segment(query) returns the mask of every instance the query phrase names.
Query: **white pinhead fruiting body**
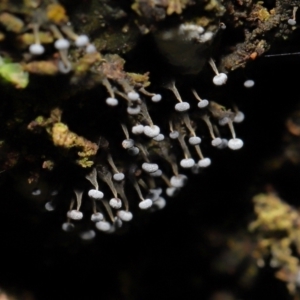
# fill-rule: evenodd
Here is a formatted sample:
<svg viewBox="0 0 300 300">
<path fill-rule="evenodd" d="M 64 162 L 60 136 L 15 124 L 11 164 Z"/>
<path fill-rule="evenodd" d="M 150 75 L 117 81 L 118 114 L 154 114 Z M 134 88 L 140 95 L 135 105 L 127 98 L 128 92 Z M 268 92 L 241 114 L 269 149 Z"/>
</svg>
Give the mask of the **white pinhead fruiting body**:
<svg viewBox="0 0 300 300">
<path fill-rule="evenodd" d="M 51 201 L 50 201 L 46 203 L 45 204 L 45 209 L 48 211 L 54 211 L 55 209 L 55 207 Z"/>
<path fill-rule="evenodd" d="M 256 83 L 252 80 L 246 80 L 244 83 L 244 87 L 248 88 L 252 88 L 255 84 Z"/>
<path fill-rule="evenodd" d="M 172 176 L 170 180 L 171 185 L 176 188 L 181 188 L 186 184 L 187 180 L 188 179 L 186 175 L 180 174 L 176 175 L 178 176 Z"/>
<path fill-rule="evenodd" d="M 106 104 L 110 106 L 117 106 L 119 102 L 118 101 L 116 98 L 108 97 L 106 100 Z"/>
<path fill-rule="evenodd" d="M 37 196 L 41 195 L 41 190 L 37 188 L 33 190 L 32 193 L 33 196 Z"/>
<path fill-rule="evenodd" d="M 128 98 L 132 101 L 137 101 L 139 98 L 139 94 L 134 91 L 132 91 L 127 94 Z"/>
<path fill-rule="evenodd" d="M 163 197 L 159 197 L 155 202 L 154 204 L 159 208 L 157 209 L 163 209 L 166 205 L 166 201 Z"/>
<path fill-rule="evenodd" d="M 189 168 L 193 167 L 195 163 L 194 159 L 190 158 L 186 158 L 188 159 L 182 159 L 180 162 L 181 167 L 185 168 Z"/>
<path fill-rule="evenodd" d="M 204 99 L 202 100 L 198 103 L 198 107 L 201 108 L 205 108 L 207 105 L 208 107 L 209 101 L 205 99 Z"/>
<path fill-rule="evenodd" d="M 211 163 L 211 162 L 210 158 L 204 158 L 198 161 L 198 166 L 203 168 L 208 167 Z"/>
<path fill-rule="evenodd" d="M 150 126 L 146 125 L 145 127 L 144 125 L 144 134 L 149 137 L 152 138 L 156 137 L 160 132 L 160 128 L 156 125 Z"/>
<path fill-rule="evenodd" d="M 93 44 L 88 44 L 86 47 L 85 52 L 88 53 L 88 54 L 97 52 L 96 46 Z"/>
<path fill-rule="evenodd" d="M 162 172 L 159 168 L 157 171 L 150 173 L 150 176 L 154 177 L 158 177 L 162 176 Z"/>
<path fill-rule="evenodd" d="M 213 83 L 218 86 L 224 85 L 227 81 L 228 78 L 226 74 L 224 73 L 220 73 L 216 75 L 213 78 Z"/>
<path fill-rule="evenodd" d="M 110 230 L 111 228 L 111 224 L 105 221 L 100 221 L 96 223 L 96 227 L 98 230 L 106 232 Z"/>
<path fill-rule="evenodd" d="M 153 95 L 151 99 L 153 102 L 157 102 L 161 101 L 162 97 L 160 94 L 157 94 Z"/>
<path fill-rule="evenodd" d="M 124 141 L 123 139 L 122 146 L 125 150 L 126 149 L 132 148 L 134 145 L 134 140 L 130 139 L 125 139 Z"/>
<path fill-rule="evenodd" d="M 80 238 L 83 240 L 89 240 L 93 239 L 96 235 L 95 231 L 93 230 L 88 230 L 80 233 Z"/>
<path fill-rule="evenodd" d="M 154 189 L 150 189 L 149 192 L 150 192 L 150 196 L 147 196 L 152 199 L 153 202 L 157 200 L 161 194 L 162 193 L 162 189 L 160 188 L 156 188 Z"/>
<path fill-rule="evenodd" d="M 41 44 L 35 43 L 36 44 L 31 44 L 29 47 L 29 52 L 34 55 L 39 55 L 43 54 L 45 50 L 43 46 Z"/>
<path fill-rule="evenodd" d="M 235 123 L 241 123 L 244 119 L 245 117 L 244 113 L 243 113 L 240 111 L 239 110 L 233 120 Z"/>
<path fill-rule="evenodd" d="M 187 102 L 179 102 L 181 103 L 177 103 L 175 106 L 175 110 L 179 112 L 183 112 L 188 110 L 190 108 L 190 104 Z"/>
<path fill-rule="evenodd" d="M 177 139 L 179 136 L 179 132 L 177 131 L 172 131 L 171 133 L 170 131 L 169 137 L 172 139 Z"/>
<path fill-rule="evenodd" d="M 97 213 L 92 214 L 91 217 L 91 221 L 95 222 L 95 223 L 103 220 L 104 218 L 102 213 L 97 212 Z"/>
<path fill-rule="evenodd" d="M 61 38 L 59 39 L 57 39 L 54 44 L 54 47 L 58 50 L 66 50 L 70 47 L 70 43 L 67 39 Z"/>
<path fill-rule="evenodd" d="M 158 135 L 152 139 L 158 142 L 164 140 L 164 135 L 162 134 L 160 134 Z"/>
<path fill-rule="evenodd" d="M 232 138 L 234 139 L 230 139 L 228 143 L 228 147 L 233 150 L 237 150 L 243 147 L 243 142 L 242 140 L 237 138 Z"/>
<path fill-rule="evenodd" d="M 89 39 L 87 35 L 79 35 L 75 40 L 75 45 L 78 47 L 82 47 L 86 46 L 89 42 Z"/>
<path fill-rule="evenodd" d="M 142 108 L 138 105 L 136 106 L 128 106 L 127 109 L 127 113 L 131 115 L 136 115 L 140 113 L 141 109 Z"/>
<path fill-rule="evenodd" d="M 192 136 L 194 137 L 190 137 L 189 140 L 189 144 L 193 145 L 197 145 L 201 143 L 201 138 L 196 136 Z"/>
<path fill-rule="evenodd" d="M 131 212 L 122 210 L 121 210 L 117 212 L 117 216 L 123 221 L 127 222 L 131 220 L 132 220 L 133 216 Z"/>
<path fill-rule="evenodd" d="M 113 179 L 116 181 L 122 181 L 125 177 L 124 173 L 120 173 L 122 172 L 118 173 L 117 173 L 113 175 Z"/>
<path fill-rule="evenodd" d="M 138 155 L 139 153 L 139 148 L 135 147 L 134 147 L 127 149 L 127 153 L 132 156 Z"/>
<path fill-rule="evenodd" d="M 226 139 L 222 139 L 222 143 L 218 146 L 216 147 L 219 149 L 223 149 L 227 147 L 228 145 L 228 140 Z"/>
<path fill-rule="evenodd" d="M 88 196 L 96 200 L 102 199 L 104 195 L 101 191 L 94 189 L 90 189 L 88 192 Z"/>
<path fill-rule="evenodd" d="M 218 124 L 219 122 L 219 125 L 223 126 L 227 124 L 229 124 L 227 123 L 231 120 L 227 117 L 222 117 L 224 118 L 219 119 Z"/>
<path fill-rule="evenodd" d="M 142 165 L 142 169 L 147 172 L 150 173 L 152 173 L 158 170 L 159 168 L 157 164 L 151 163 L 143 163 Z"/>
<path fill-rule="evenodd" d="M 67 222 L 66 222 L 62 224 L 62 230 L 66 232 L 69 232 L 73 230 L 75 226 L 74 225 L 74 224 Z"/>
<path fill-rule="evenodd" d="M 292 26 L 295 26 L 297 24 L 296 20 L 292 19 L 288 19 L 288 24 Z"/>
<path fill-rule="evenodd" d="M 117 209 L 121 208 L 122 204 L 121 200 L 118 198 L 112 198 L 111 200 L 110 198 L 109 205 L 113 208 Z"/>
<path fill-rule="evenodd" d="M 140 124 L 138 125 L 136 125 L 132 127 L 132 133 L 136 135 L 142 134 L 144 131 L 144 126 Z"/>
<path fill-rule="evenodd" d="M 80 220 L 84 217 L 83 216 L 82 212 L 75 210 L 71 210 L 67 212 L 67 217 L 74 220 Z"/>
<path fill-rule="evenodd" d="M 167 196 L 172 197 L 176 196 L 178 193 L 179 189 L 175 187 L 168 187 L 166 190 L 166 192 Z"/>
<path fill-rule="evenodd" d="M 151 207 L 153 203 L 154 202 L 150 199 L 146 199 L 142 201 L 139 203 L 139 208 L 142 209 L 147 209 Z"/>
<path fill-rule="evenodd" d="M 214 138 L 211 143 L 212 145 L 212 146 L 216 147 L 222 144 L 222 139 L 218 137 L 216 138 Z"/>
</svg>

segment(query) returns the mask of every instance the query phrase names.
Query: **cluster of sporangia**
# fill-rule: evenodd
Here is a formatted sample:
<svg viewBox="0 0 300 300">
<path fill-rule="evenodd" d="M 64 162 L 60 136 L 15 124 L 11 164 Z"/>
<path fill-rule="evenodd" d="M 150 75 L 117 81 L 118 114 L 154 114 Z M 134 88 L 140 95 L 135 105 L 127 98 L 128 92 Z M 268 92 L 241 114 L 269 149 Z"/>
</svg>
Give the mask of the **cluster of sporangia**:
<svg viewBox="0 0 300 300">
<path fill-rule="evenodd" d="M 166 124 L 162 125 L 164 129 L 164 135 L 159 126 L 154 123 L 148 111 L 146 101 L 158 102 L 162 100 L 162 95 L 148 92 L 143 85 L 139 85 L 125 76 L 117 79 L 111 78 L 104 72 L 101 83 L 107 89 L 109 96 L 105 101 L 108 106 L 118 108 L 120 98 L 127 103 L 124 113 L 128 115 L 126 123 L 119 124 L 124 134 L 124 140 L 119 142 L 128 158 L 118 167 L 118 157 L 113 158 L 107 149 L 103 151 L 101 163 L 96 163 L 90 174 L 85 177 L 91 184 L 88 194 L 91 203 L 89 217 L 99 231 L 112 232 L 133 218 L 132 209 L 135 205 L 134 201 L 128 202 L 125 191 L 130 191 L 131 199 L 133 192 L 129 190 L 134 189 L 139 199 L 138 207 L 142 210 L 163 208 L 166 203 L 163 193 L 170 197 L 174 196 L 186 184 L 187 177 L 183 172 L 189 169 L 196 174 L 200 169 L 210 167 L 211 159 L 203 154 L 200 146 L 201 140 L 198 123 L 202 122 L 210 136 L 212 147 L 222 148 L 239 149 L 243 146 L 243 141 L 236 137 L 233 124 L 243 121 L 244 117 L 243 113 L 237 110 L 233 112 L 214 102 L 201 98 L 196 91 L 192 90 L 193 98 L 191 102 L 183 101 L 173 81 L 166 86 L 175 96 L 173 111 L 166 121 L 170 132 L 165 132 Z M 67 23 L 68 19 L 62 6 L 56 3 L 48 6 L 45 10 L 38 10 L 32 17 L 31 28 L 33 33 L 28 50 L 33 59 L 44 55 L 46 49 L 43 44 L 46 35 L 39 29 L 46 29 L 48 37 L 54 40 L 53 45 L 59 55 L 57 63 L 58 68 L 61 73 L 67 73 L 72 72 L 72 64 L 68 56 L 68 50 L 73 44 L 88 54 L 97 53 L 97 49 L 89 40 L 88 36 L 76 34 Z M 86 213 L 82 213 L 82 199 L 84 194 L 82 190 L 75 190 L 76 199 L 71 201 L 70 207 L 67 213 L 67 220 L 62 226 L 63 230 L 68 231 L 74 228 L 74 223 L 86 218 Z M 5 11 L 0 17 L 0 22 L 5 25 L 7 29 L 17 33 L 23 32 L 24 25 L 21 19 Z M 188 24 L 179 26 L 179 31 L 183 30 L 203 38 L 205 29 L 198 25 Z M 219 73 L 213 60 L 208 60 L 215 74 L 212 82 L 216 85 L 224 85 L 227 80 L 227 74 Z M 228 126 L 231 133 L 231 140 L 221 138 L 217 125 Z M 93 229 L 81 233 L 82 239 L 91 239 L 96 235 Z M 46 208 L 49 212 L 54 209 L 54 202 L 46 202 Z M 204 41 L 212 38 L 212 34 L 205 37 Z M 198 107 L 190 109 L 196 102 Z M 167 187 L 164 192 L 162 187 Z"/>
<path fill-rule="evenodd" d="M 162 209 L 166 203 L 163 193 L 170 197 L 175 196 L 186 183 L 188 178 L 184 173 L 189 169 L 194 173 L 198 173 L 202 169 L 209 167 L 211 163 L 211 159 L 203 154 L 201 147 L 201 139 L 198 127 L 202 125 L 210 136 L 211 146 L 221 149 L 228 147 L 233 150 L 239 150 L 243 145 L 243 141 L 236 136 L 233 124 L 243 121 L 244 117 L 243 112 L 227 110 L 215 102 L 200 98 L 196 91 L 192 90 L 194 104 L 184 101 L 181 97 L 173 81 L 167 87 L 175 96 L 173 112 L 161 127 L 154 123 L 148 110 L 146 102 L 151 100 L 154 104 L 162 100 L 162 95 L 147 92 L 144 87 L 137 91 L 133 89 L 129 93 L 115 92 L 127 101 L 128 105 L 123 112 L 129 116 L 124 123 L 119 123 L 124 137 L 119 143 L 120 149 L 109 149 L 103 136 L 102 142 L 105 146 L 100 146 L 101 158 L 100 162 L 96 162 L 92 170 L 86 177 L 91 185 L 87 192 L 91 205 L 89 217 L 99 231 L 112 232 L 133 218 L 132 212 L 137 206 L 142 210 Z M 72 200 L 67 216 L 67 221 L 62 225 L 65 232 L 73 229 L 75 223 L 84 218 L 82 206 L 83 191 L 74 189 L 76 199 Z M 231 140 L 221 138 L 218 126 L 228 126 L 231 133 Z M 111 95 L 105 101 L 108 106 L 118 109 L 119 100 Z M 92 239 L 95 235 L 95 231 L 91 229 L 80 234 L 82 239 Z M 222 84 L 226 82 L 226 75 L 218 72 L 213 82 L 218 81 L 220 77 L 225 77 Z M 52 202 L 47 202 L 46 209 L 50 210 L 54 209 Z M 197 108 L 190 110 L 190 106 L 197 103 Z M 130 194 L 130 202 L 125 194 Z M 166 122 L 169 129 L 166 133 Z M 160 131 L 163 127 L 164 134 Z"/>
</svg>

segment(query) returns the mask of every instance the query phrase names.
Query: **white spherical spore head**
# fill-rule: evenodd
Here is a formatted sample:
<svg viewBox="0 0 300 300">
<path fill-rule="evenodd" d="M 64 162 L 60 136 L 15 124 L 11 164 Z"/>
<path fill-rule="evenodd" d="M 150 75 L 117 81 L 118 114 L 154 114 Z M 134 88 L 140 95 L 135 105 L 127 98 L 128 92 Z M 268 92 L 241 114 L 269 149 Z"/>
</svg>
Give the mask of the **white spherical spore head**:
<svg viewBox="0 0 300 300">
<path fill-rule="evenodd" d="M 171 185 L 176 188 L 182 188 L 186 183 L 188 179 L 186 175 L 180 174 L 176 175 L 178 176 L 172 176 L 170 180 Z"/>
<path fill-rule="evenodd" d="M 147 198 L 152 198 L 150 199 L 154 202 L 158 199 L 162 192 L 162 189 L 160 188 L 156 188 L 154 189 L 150 189 L 149 192 L 149 196 L 148 194 Z"/>
<path fill-rule="evenodd" d="M 160 128 L 156 125 L 150 126 L 146 125 L 145 127 L 144 125 L 144 134 L 149 137 L 152 138 L 156 137 L 160 132 Z"/>
<path fill-rule="evenodd" d="M 95 213 L 94 212 L 91 216 L 91 221 L 96 223 L 97 222 L 102 221 L 104 218 L 103 214 L 99 212 Z"/>
<path fill-rule="evenodd" d="M 55 208 L 54 204 L 50 201 L 46 203 L 45 204 L 45 209 L 48 211 L 54 211 L 55 209 Z"/>
<path fill-rule="evenodd" d="M 119 102 L 118 101 L 116 98 L 108 97 L 106 100 L 106 104 L 110 106 L 117 106 Z"/>
<path fill-rule="evenodd" d="M 83 216 L 82 212 L 75 210 L 71 210 L 67 212 L 67 217 L 74 220 L 80 220 L 84 217 Z"/>
<path fill-rule="evenodd" d="M 158 177 L 162 176 L 162 170 L 158 169 L 158 170 L 149 174 L 150 176 L 154 177 Z"/>
<path fill-rule="evenodd" d="M 58 50 L 66 50 L 70 47 L 70 43 L 67 39 L 61 38 L 59 39 L 57 39 L 54 44 L 54 47 Z"/>
<path fill-rule="evenodd" d="M 138 125 L 136 125 L 132 127 L 132 133 L 136 135 L 142 134 L 144 131 L 144 126 L 140 124 Z"/>
<path fill-rule="evenodd" d="M 88 191 L 88 195 L 91 199 L 92 198 L 96 200 L 99 200 L 103 198 L 104 194 L 100 191 L 95 189 L 91 189 Z"/>
<path fill-rule="evenodd" d="M 121 208 L 122 204 L 122 201 L 118 198 L 112 198 L 111 200 L 110 198 L 109 204 L 112 208 L 117 209 Z"/>
<path fill-rule="evenodd" d="M 91 240 L 96 236 L 96 232 L 93 230 L 86 230 L 88 231 L 84 231 L 79 234 L 79 235 L 82 240 L 87 240 L 85 241 Z"/>
<path fill-rule="evenodd" d="M 208 106 L 209 102 L 208 100 L 204 99 L 198 103 L 198 107 L 200 108 L 204 108 Z"/>
<path fill-rule="evenodd" d="M 216 75 L 213 78 L 213 83 L 218 86 L 224 85 L 227 81 L 228 78 L 226 74 L 224 73 L 220 73 Z"/>
<path fill-rule="evenodd" d="M 127 109 L 127 113 L 131 115 L 138 115 L 140 113 L 141 109 L 140 105 L 136 105 L 138 106 L 128 106 Z"/>
<path fill-rule="evenodd" d="M 243 141 L 241 139 L 235 138 L 234 139 L 230 139 L 228 142 L 228 147 L 233 150 L 237 150 L 242 148 L 243 146 Z"/>
<path fill-rule="evenodd" d="M 116 173 L 113 175 L 113 179 L 116 181 L 122 181 L 125 177 L 124 173 L 119 172 L 121 173 Z"/>
<path fill-rule="evenodd" d="M 74 225 L 74 224 L 67 222 L 66 222 L 62 224 L 62 230 L 66 232 L 69 232 L 73 230 L 75 226 Z"/>
<path fill-rule="evenodd" d="M 214 138 L 211 143 L 212 145 L 212 146 L 216 147 L 222 144 L 222 139 L 218 137 L 216 138 Z"/>
<path fill-rule="evenodd" d="M 218 146 L 217 147 L 218 149 L 222 149 L 227 148 L 228 144 L 228 140 L 223 138 L 222 139 L 222 143 Z"/>
<path fill-rule="evenodd" d="M 38 196 L 41 195 L 42 192 L 41 189 L 37 188 L 35 188 L 32 192 L 31 194 L 34 196 Z"/>
<path fill-rule="evenodd" d="M 132 220 L 133 216 L 131 212 L 122 210 L 121 210 L 117 212 L 117 216 L 123 221 L 127 222 Z"/>
<path fill-rule="evenodd" d="M 75 45 L 78 47 L 83 47 L 87 45 L 89 43 L 89 39 L 87 35 L 81 35 L 77 36 L 77 37 L 75 41 Z"/>
<path fill-rule="evenodd" d="M 194 159 L 190 158 L 186 159 L 182 159 L 180 162 L 181 167 L 184 168 L 189 168 L 193 167 L 195 163 Z"/>
<path fill-rule="evenodd" d="M 157 164 L 153 163 L 144 163 L 142 164 L 142 168 L 145 172 L 150 173 L 152 173 L 158 170 L 159 168 Z"/>
<path fill-rule="evenodd" d="M 95 225 L 98 230 L 106 232 L 110 230 L 111 228 L 111 224 L 108 222 L 104 221 L 100 221 L 95 224 Z"/>
<path fill-rule="evenodd" d="M 117 216 L 116 215 L 115 220 L 114 227 L 117 228 L 121 228 L 123 224 L 123 221 Z"/>
<path fill-rule="evenodd" d="M 245 117 L 244 113 L 240 111 L 239 110 L 233 120 L 235 123 L 239 123 L 243 122 L 243 121 Z"/>
<path fill-rule="evenodd" d="M 179 112 L 183 112 L 188 110 L 190 108 L 190 104 L 187 102 L 179 102 L 181 103 L 177 103 L 175 106 L 175 110 Z"/>
<path fill-rule="evenodd" d="M 288 19 L 288 24 L 292 26 L 295 26 L 297 23 L 295 19 Z"/>
<path fill-rule="evenodd" d="M 128 93 L 127 94 L 128 98 L 132 101 L 137 101 L 139 98 L 139 94 L 137 92 L 133 91 L 132 91 Z"/>
<path fill-rule="evenodd" d="M 157 142 L 165 140 L 164 139 L 164 135 L 162 134 L 160 134 L 158 135 L 152 139 L 156 141 L 157 141 Z"/>
<path fill-rule="evenodd" d="M 44 53 L 45 49 L 41 44 L 40 44 L 34 43 L 36 44 L 31 44 L 29 47 L 29 52 L 33 55 L 42 55 Z"/>
<path fill-rule="evenodd" d="M 93 44 L 88 44 L 86 47 L 85 52 L 88 53 L 88 54 L 97 52 L 96 46 Z"/>
<path fill-rule="evenodd" d="M 134 140 L 132 139 L 126 139 L 122 141 L 122 146 L 124 149 L 128 149 L 133 147 L 134 145 Z"/>
<path fill-rule="evenodd" d="M 139 208 L 145 210 L 143 209 L 148 209 L 152 206 L 153 202 L 151 199 L 146 199 L 142 201 L 139 203 Z"/>
<path fill-rule="evenodd" d="M 139 148 L 135 147 L 134 147 L 127 149 L 127 153 L 132 156 L 135 156 L 139 154 Z"/>
<path fill-rule="evenodd" d="M 151 99 L 153 102 L 157 102 L 161 101 L 162 97 L 160 94 L 157 94 L 153 95 Z"/>
<path fill-rule="evenodd" d="M 163 209 L 166 205 L 166 201 L 163 197 L 159 197 L 154 203 L 154 205 L 158 207 L 158 209 Z"/>
<path fill-rule="evenodd" d="M 179 190 L 178 188 L 174 187 L 168 187 L 166 190 L 166 192 L 167 196 L 172 197 L 176 196 L 178 194 Z"/>
<path fill-rule="evenodd" d="M 220 124 L 218 125 L 225 126 L 227 124 L 229 124 L 227 123 L 231 120 L 227 117 L 222 117 L 224 118 L 219 119 L 218 123 Z"/>
<path fill-rule="evenodd" d="M 179 136 L 179 132 L 177 131 L 173 131 L 169 133 L 169 137 L 172 139 L 177 139 Z"/>
<path fill-rule="evenodd" d="M 191 145 L 195 145 L 193 146 L 200 144 L 201 142 L 201 138 L 197 136 L 194 136 L 189 138 L 189 144 Z"/>
<path fill-rule="evenodd" d="M 255 84 L 255 82 L 254 81 L 249 79 L 250 80 L 246 80 L 244 83 L 244 87 L 248 88 L 252 88 Z"/>
<path fill-rule="evenodd" d="M 198 162 L 198 166 L 202 168 L 205 168 L 211 165 L 211 161 L 210 158 L 202 158 L 204 159 L 200 159 Z"/>
</svg>

